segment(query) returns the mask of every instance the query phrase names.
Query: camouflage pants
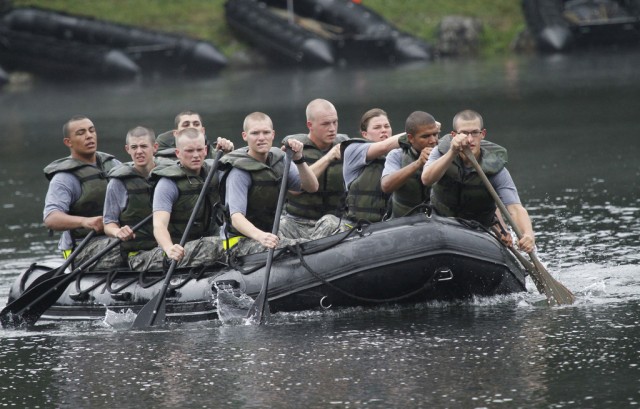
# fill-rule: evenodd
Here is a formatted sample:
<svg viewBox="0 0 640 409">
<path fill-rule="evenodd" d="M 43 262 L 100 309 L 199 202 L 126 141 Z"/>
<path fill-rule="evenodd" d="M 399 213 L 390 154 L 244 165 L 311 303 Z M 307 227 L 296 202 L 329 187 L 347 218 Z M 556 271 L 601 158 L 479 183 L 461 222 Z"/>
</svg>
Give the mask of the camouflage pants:
<svg viewBox="0 0 640 409">
<path fill-rule="evenodd" d="M 222 240 L 217 236 L 210 236 L 187 242 L 184 247 L 185 251 L 185 255 L 178 263 L 177 267 L 195 267 L 203 265 L 211 265 L 218 261 L 225 259 L 226 255 L 222 247 Z M 156 270 L 162 270 L 164 253 L 160 247 L 147 251 L 142 251 L 128 259 L 129 267 L 133 270 L 141 271 Z"/>
<path fill-rule="evenodd" d="M 231 248 L 230 252 L 232 256 L 238 257 L 246 255 L 251 254 L 268 251 L 268 249 L 262 245 L 257 241 L 249 238 L 241 238 L 236 245 Z M 281 248 L 303 242 L 308 241 L 307 239 L 293 239 L 285 238 L 279 235 L 279 243 L 277 248 Z"/>
<path fill-rule="evenodd" d="M 108 247 L 108 245 L 119 240 L 112 238 L 101 237 L 91 240 L 74 259 L 72 263 L 73 267 L 76 268 L 80 266 L 94 256 Z M 109 250 L 106 254 L 99 258 L 98 261 L 85 270 L 108 270 L 126 266 L 123 261 L 120 251 L 120 246 L 116 245 L 113 249 Z"/>
<path fill-rule="evenodd" d="M 313 240 L 325 237 L 346 230 L 342 228 L 340 218 L 330 214 L 324 216 L 317 220 L 300 218 L 286 214 L 281 217 L 280 221 L 279 234 L 286 238 L 294 239 L 301 238 Z"/>
</svg>

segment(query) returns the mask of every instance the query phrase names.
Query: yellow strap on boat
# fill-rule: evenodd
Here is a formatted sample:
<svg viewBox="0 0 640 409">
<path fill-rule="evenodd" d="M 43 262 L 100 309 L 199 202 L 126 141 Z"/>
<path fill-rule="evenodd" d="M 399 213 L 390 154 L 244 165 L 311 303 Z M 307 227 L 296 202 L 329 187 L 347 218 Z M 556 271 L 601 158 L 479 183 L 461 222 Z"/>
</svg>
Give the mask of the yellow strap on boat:
<svg viewBox="0 0 640 409">
<path fill-rule="evenodd" d="M 239 241 L 241 239 L 245 238 L 245 236 L 235 236 L 228 239 L 223 240 L 223 248 L 226 250 L 233 248 Z"/>
<path fill-rule="evenodd" d="M 71 249 L 67 249 L 69 250 L 64 250 L 62 251 L 62 255 L 65 260 L 70 256 L 73 250 Z"/>
<path fill-rule="evenodd" d="M 127 254 L 128 257 L 132 257 L 138 254 L 140 252 L 138 251 L 132 251 Z"/>
</svg>

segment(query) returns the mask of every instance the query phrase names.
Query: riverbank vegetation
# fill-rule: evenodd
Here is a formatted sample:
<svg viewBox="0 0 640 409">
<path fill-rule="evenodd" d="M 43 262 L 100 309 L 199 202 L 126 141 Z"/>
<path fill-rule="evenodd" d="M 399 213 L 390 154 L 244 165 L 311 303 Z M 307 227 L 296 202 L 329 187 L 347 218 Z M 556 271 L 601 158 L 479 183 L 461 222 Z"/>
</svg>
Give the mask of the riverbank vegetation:
<svg viewBox="0 0 640 409">
<path fill-rule="evenodd" d="M 185 34 L 210 41 L 225 55 L 230 56 L 247 48 L 246 44 L 236 39 L 226 24 L 224 16 L 224 0 L 185 0 L 179 1 L 153 0 L 126 0 L 104 1 L 68 0 L 14 0 L 15 6 L 35 6 L 84 15 L 115 22 Z M 426 40 L 433 44 L 437 37 L 437 27 L 443 17 L 450 15 L 475 17 L 481 20 L 484 28 L 481 40 L 481 55 L 486 56 L 507 54 L 511 52 L 510 45 L 516 36 L 525 26 L 519 1 L 509 0 L 480 0 L 464 2 L 445 0 L 362 0 L 362 4 L 374 10 L 401 29 Z"/>
</svg>

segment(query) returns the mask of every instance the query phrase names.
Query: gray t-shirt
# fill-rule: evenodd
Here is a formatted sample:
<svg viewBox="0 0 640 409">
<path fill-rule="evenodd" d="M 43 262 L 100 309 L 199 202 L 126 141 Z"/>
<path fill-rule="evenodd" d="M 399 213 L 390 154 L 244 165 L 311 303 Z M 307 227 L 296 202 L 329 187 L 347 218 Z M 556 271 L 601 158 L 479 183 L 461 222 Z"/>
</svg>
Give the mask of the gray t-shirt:
<svg viewBox="0 0 640 409">
<path fill-rule="evenodd" d="M 381 177 L 382 178 L 395 172 L 402 168 L 402 161 L 403 151 L 400 147 L 389 152 L 386 157 L 385 164 Z"/>
<path fill-rule="evenodd" d="M 155 187 L 153 196 L 152 207 L 152 211 L 165 211 L 171 213 L 173 205 L 179 197 L 179 190 L 174 180 L 166 177 L 161 177 Z"/>
<path fill-rule="evenodd" d="M 513 204 L 521 204 L 516 186 L 506 167 L 505 167 L 500 171 L 493 175 L 488 175 L 487 177 L 505 206 Z M 443 156 L 437 148 L 433 149 L 424 167 L 428 166 L 436 160 Z M 465 167 L 463 171 L 467 174 L 471 173 L 475 169 Z"/>
<path fill-rule="evenodd" d="M 75 203 L 80 197 L 82 192 L 81 183 L 72 173 L 66 172 L 57 172 L 51 179 L 45 199 L 45 204 L 43 212 L 43 221 L 54 211 L 60 211 L 64 213 L 68 213 L 72 203 Z M 73 248 L 73 241 L 69 232 L 65 230 L 62 234 L 58 244 L 59 250 L 68 250 Z M 122 163 L 114 159 L 115 166 Z"/>
<path fill-rule="evenodd" d="M 366 159 L 367 152 L 371 145 L 370 143 L 352 143 L 344 150 L 343 165 L 343 177 L 345 184 L 345 189 L 361 174 L 368 163 Z"/>
<path fill-rule="evenodd" d="M 119 224 L 119 217 L 126 206 L 128 201 L 128 193 L 122 180 L 113 177 L 108 183 L 105 198 L 105 202 L 103 212 L 103 224 L 115 223 Z"/>
</svg>

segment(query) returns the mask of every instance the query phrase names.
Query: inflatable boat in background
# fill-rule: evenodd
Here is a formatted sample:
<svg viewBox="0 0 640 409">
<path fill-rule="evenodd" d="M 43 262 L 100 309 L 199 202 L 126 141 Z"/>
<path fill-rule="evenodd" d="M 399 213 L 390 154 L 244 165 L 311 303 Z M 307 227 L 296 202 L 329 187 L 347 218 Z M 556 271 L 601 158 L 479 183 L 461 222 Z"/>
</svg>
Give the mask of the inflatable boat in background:
<svg viewBox="0 0 640 409">
<path fill-rule="evenodd" d="M 282 64 L 319 65 L 350 64 L 371 64 L 392 63 L 421 60 L 429 60 L 433 57 L 431 47 L 423 41 L 397 29 L 374 11 L 352 1 L 346 0 L 296 0 L 292 3 L 285 0 L 228 0 L 225 4 L 225 15 L 228 24 L 239 36 L 259 50 L 269 59 Z"/>
<path fill-rule="evenodd" d="M 125 71 L 136 71 L 131 67 L 136 67 L 139 74 L 145 76 L 177 75 L 177 74 L 206 76 L 215 73 L 227 64 L 227 58 L 208 42 L 187 37 L 110 22 L 89 17 L 78 16 L 66 13 L 34 7 L 12 8 L 0 16 L 0 61 L 10 69 L 19 69 L 46 75 L 51 67 L 61 67 L 64 60 L 69 59 L 67 66 L 71 67 L 79 61 L 90 66 L 84 74 L 100 78 L 105 75 L 109 77 L 119 77 Z M 114 56 L 107 58 L 93 57 L 98 53 L 108 54 L 112 51 L 121 54 L 114 63 Z M 90 58 L 70 58 L 69 52 L 79 55 L 88 54 Z M 74 79 L 77 68 L 69 73 L 69 78 Z M 121 67 L 126 64 L 129 69 Z M 124 57 L 129 60 L 125 63 Z"/>
<path fill-rule="evenodd" d="M 592 46 L 627 44 L 637 45 L 640 41 L 640 0 L 522 0 L 522 7 L 527 24 L 533 35 L 539 48 L 543 51 L 552 52 L 562 52 L 574 48 L 582 48 Z"/>
</svg>

